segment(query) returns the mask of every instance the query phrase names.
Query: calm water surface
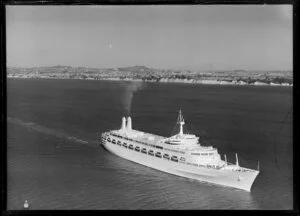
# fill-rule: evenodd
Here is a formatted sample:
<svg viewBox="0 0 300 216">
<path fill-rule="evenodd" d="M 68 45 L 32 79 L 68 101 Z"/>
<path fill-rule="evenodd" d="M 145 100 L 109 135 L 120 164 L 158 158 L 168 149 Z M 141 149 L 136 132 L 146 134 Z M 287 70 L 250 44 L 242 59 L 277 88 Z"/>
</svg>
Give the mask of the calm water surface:
<svg viewBox="0 0 300 216">
<path fill-rule="evenodd" d="M 182 109 L 185 119 L 193 124 L 200 132 L 203 145 L 212 145 L 218 149 L 220 154 L 226 154 L 229 162 L 235 162 L 234 153 L 239 153 L 240 165 L 255 169 L 259 160 L 261 172 L 254 183 L 250 193 L 234 189 L 202 183 L 171 175 L 142 166 L 110 154 L 99 146 L 99 136 L 101 132 L 120 127 L 121 117 L 125 114 L 124 105 L 125 88 L 126 83 L 109 81 L 8 79 L 7 84 L 8 176 L 8 209 L 21 209 L 26 198 L 31 205 L 31 209 L 291 209 L 293 201 L 292 158 L 293 149 L 292 128 L 292 87 L 282 87 L 224 86 L 184 84 L 147 84 L 134 95 L 131 112 L 133 128 L 164 136 L 170 136 L 177 118 L 178 110 Z"/>
</svg>

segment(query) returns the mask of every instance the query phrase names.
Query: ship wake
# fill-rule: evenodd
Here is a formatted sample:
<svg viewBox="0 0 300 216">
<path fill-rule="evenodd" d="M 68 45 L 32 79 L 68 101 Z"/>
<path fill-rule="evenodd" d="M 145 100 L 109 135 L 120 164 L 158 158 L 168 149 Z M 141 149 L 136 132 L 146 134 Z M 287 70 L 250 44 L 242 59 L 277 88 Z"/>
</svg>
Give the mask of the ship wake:
<svg viewBox="0 0 300 216">
<path fill-rule="evenodd" d="M 63 132 L 45 127 L 32 122 L 26 122 L 21 120 L 17 118 L 12 117 L 8 117 L 7 120 L 7 122 L 15 124 L 26 127 L 26 128 L 42 133 L 54 136 L 72 141 L 82 144 L 88 144 L 88 141 L 80 139 L 77 137 L 71 136 Z"/>
</svg>

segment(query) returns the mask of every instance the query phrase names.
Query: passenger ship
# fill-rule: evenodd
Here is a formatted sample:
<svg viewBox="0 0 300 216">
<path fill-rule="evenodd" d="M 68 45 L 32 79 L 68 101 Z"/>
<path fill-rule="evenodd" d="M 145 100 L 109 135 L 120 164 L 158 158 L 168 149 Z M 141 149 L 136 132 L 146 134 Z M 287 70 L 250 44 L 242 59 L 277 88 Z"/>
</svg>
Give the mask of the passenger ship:
<svg viewBox="0 0 300 216">
<path fill-rule="evenodd" d="M 259 168 L 255 170 L 239 166 L 237 153 L 236 156 L 236 164 L 227 163 L 226 154 L 223 161 L 217 149 L 210 146 L 204 146 L 199 143 L 199 137 L 193 134 L 188 134 L 183 132 L 183 127 L 185 123 L 180 110 L 177 123 L 179 126 L 179 132 L 173 136 L 169 137 L 164 137 L 136 130 L 132 129 L 132 122 L 131 117 L 122 118 L 121 128 L 117 130 L 113 130 L 102 133 L 101 137 L 103 147 L 114 154 L 121 157 L 140 164 L 168 173 L 200 181 L 239 189 L 251 192 L 251 187 L 255 179 L 259 173 Z"/>
</svg>

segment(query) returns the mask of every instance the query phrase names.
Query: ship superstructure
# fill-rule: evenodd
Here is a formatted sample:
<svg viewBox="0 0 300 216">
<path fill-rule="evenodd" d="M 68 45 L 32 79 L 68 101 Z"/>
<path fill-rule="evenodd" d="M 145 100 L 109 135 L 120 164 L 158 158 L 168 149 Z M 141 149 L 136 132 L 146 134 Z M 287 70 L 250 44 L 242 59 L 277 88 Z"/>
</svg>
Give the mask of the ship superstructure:
<svg viewBox="0 0 300 216">
<path fill-rule="evenodd" d="M 180 110 L 177 123 L 179 126 L 179 132 L 173 136 L 169 137 L 164 137 L 132 129 L 132 117 L 122 118 L 121 128 L 117 130 L 112 130 L 101 134 L 102 145 L 109 151 L 119 156 L 134 162 L 162 171 L 172 174 L 189 178 L 204 182 L 206 182 L 240 189 L 250 191 L 253 183 L 260 171 L 239 166 L 238 157 L 236 153 L 236 164 L 227 163 L 226 154 L 223 161 L 217 149 L 211 146 L 204 146 L 200 144 L 199 139 L 196 135 L 184 133 L 183 128 L 185 122 Z"/>
</svg>

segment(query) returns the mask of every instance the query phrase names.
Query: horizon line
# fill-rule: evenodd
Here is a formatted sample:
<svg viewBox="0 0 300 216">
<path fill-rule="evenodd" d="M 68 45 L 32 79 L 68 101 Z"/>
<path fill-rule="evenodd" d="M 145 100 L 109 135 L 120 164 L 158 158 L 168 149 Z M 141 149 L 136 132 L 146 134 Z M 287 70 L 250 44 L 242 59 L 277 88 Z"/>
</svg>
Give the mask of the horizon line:
<svg viewBox="0 0 300 216">
<path fill-rule="evenodd" d="M 191 70 L 210 71 L 293 71 L 293 69 L 250 69 L 252 70 L 239 68 L 225 69 L 203 69 L 194 67 L 190 68 L 179 67 L 177 68 L 161 68 L 151 67 L 143 65 L 122 66 L 112 67 L 102 67 L 82 66 L 78 66 L 64 65 L 56 64 L 58 65 L 46 66 L 6 66 L 7 70 L 9 68 L 28 68 L 26 69 L 33 68 L 38 68 L 57 67 L 63 67 L 80 68 L 84 68 L 103 69 L 112 69 L 121 68 L 140 67 L 145 67 L 149 69 L 164 70 Z"/>
</svg>

